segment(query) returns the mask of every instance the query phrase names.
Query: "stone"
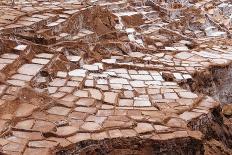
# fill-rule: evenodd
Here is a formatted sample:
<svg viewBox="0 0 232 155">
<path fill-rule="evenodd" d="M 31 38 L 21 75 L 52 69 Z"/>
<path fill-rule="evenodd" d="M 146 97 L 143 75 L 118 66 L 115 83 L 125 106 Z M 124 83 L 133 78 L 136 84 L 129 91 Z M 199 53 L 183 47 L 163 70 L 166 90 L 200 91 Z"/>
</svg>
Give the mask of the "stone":
<svg viewBox="0 0 232 155">
<path fill-rule="evenodd" d="M 67 94 L 63 92 L 57 92 L 53 94 L 51 94 L 51 97 L 56 98 L 61 98 L 65 96 Z"/>
<path fill-rule="evenodd" d="M 35 64 L 26 64 L 22 65 L 18 70 L 18 73 L 28 75 L 35 76 L 40 70 L 41 68 L 42 70 L 43 65 Z"/>
<path fill-rule="evenodd" d="M 123 136 L 120 130 L 118 129 L 114 129 L 116 130 L 110 130 L 108 131 L 111 138 L 114 138 L 123 137 Z"/>
<path fill-rule="evenodd" d="M 155 79 L 153 80 L 160 81 L 164 81 L 163 77 L 160 75 L 153 75 L 151 76 Z"/>
<path fill-rule="evenodd" d="M 46 111 L 50 114 L 54 114 L 57 115 L 66 116 L 71 110 L 71 109 L 63 107 L 61 107 L 55 106 L 57 107 L 53 107 Z"/>
<path fill-rule="evenodd" d="M 18 58 L 19 56 L 19 55 L 12 53 L 5 53 L 1 55 L 1 58 L 10 59 L 14 60 Z"/>
<path fill-rule="evenodd" d="M 106 104 L 102 104 L 101 109 L 113 109 L 115 107 L 112 105 Z"/>
<path fill-rule="evenodd" d="M 174 134 L 176 138 L 185 138 L 189 136 L 187 131 L 176 131 L 172 133 Z"/>
<path fill-rule="evenodd" d="M 219 102 L 210 97 L 206 97 L 202 100 L 201 101 L 198 105 L 198 106 L 205 107 L 211 109 L 219 106 L 221 104 Z"/>
<path fill-rule="evenodd" d="M 151 106 L 151 102 L 149 100 L 145 100 L 141 99 L 142 100 L 138 99 L 140 100 L 137 99 L 135 100 L 134 101 L 134 106 L 141 107 L 146 107 Z"/>
<path fill-rule="evenodd" d="M 89 131 L 94 131 L 102 129 L 101 128 L 101 127 L 98 123 L 92 122 L 86 122 L 80 127 L 83 129 Z"/>
<path fill-rule="evenodd" d="M 98 116 L 108 116 L 113 115 L 113 112 L 115 111 L 111 110 L 98 110 L 97 115 Z"/>
<path fill-rule="evenodd" d="M 2 147 L 2 150 L 5 151 L 19 152 L 23 152 L 23 151 L 25 147 L 25 145 L 20 144 L 11 142 L 7 144 Z"/>
<path fill-rule="evenodd" d="M 69 114 L 69 118 L 79 120 L 84 120 L 86 118 L 87 114 L 86 113 L 78 112 L 73 112 Z"/>
<path fill-rule="evenodd" d="M 60 92 L 71 93 L 74 89 L 74 87 L 60 87 L 59 90 Z"/>
<path fill-rule="evenodd" d="M 53 54 L 47 53 L 39 53 L 41 54 L 37 54 L 36 57 L 49 59 L 53 57 Z"/>
<path fill-rule="evenodd" d="M 35 58 L 31 60 L 33 61 L 31 62 L 38 64 L 44 65 L 48 63 L 50 61 L 47 59 L 41 59 Z"/>
<path fill-rule="evenodd" d="M 95 140 L 102 140 L 108 138 L 108 136 L 106 132 L 101 132 L 99 133 L 93 133 L 91 136 L 92 139 Z"/>
<path fill-rule="evenodd" d="M 18 122 L 15 126 L 15 128 L 24 129 L 28 130 L 31 129 L 34 124 L 34 120 L 26 120 Z"/>
<path fill-rule="evenodd" d="M 123 85 L 121 84 L 110 84 L 111 89 L 115 90 L 119 90 L 123 89 Z"/>
<path fill-rule="evenodd" d="M 80 56 L 69 55 L 68 57 L 67 55 L 67 59 L 71 61 L 72 62 L 78 62 L 82 59 L 81 58 Z"/>
<path fill-rule="evenodd" d="M 48 148 L 26 148 L 26 149 L 23 155 L 33 155 L 31 154 L 36 155 L 49 155 L 53 152 Z"/>
<path fill-rule="evenodd" d="M 78 133 L 73 136 L 67 138 L 70 142 L 75 143 L 77 143 L 85 140 L 89 140 L 91 137 L 89 133 Z"/>
<path fill-rule="evenodd" d="M 23 103 L 24 104 L 20 104 L 15 112 L 15 116 L 18 117 L 23 118 L 21 117 L 26 117 L 30 116 L 37 107 L 31 104 Z"/>
<path fill-rule="evenodd" d="M 168 120 L 167 125 L 167 126 L 172 127 L 182 128 L 186 128 L 187 127 L 187 123 L 182 119 L 176 118 L 172 118 Z"/>
<path fill-rule="evenodd" d="M 126 80 L 128 79 L 120 78 L 112 78 L 108 81 L 110 81 L 110 83 L 115 84 L 128 84 L 130 83 Z"/>
<path fill-rule="evenodd" d="M 55 130 L 56 125 L 53 123 L 48 121 L 36 120 L 34 124 L 33 129 L 34 130 L 44 133 L 47 133 L 52 131 Z"/>
<path fill-rule="evenodd" d="M 73 135 L 78 132 L 79 129 L 77 127 L 69 126 L 61 126 L 63 127 L 58 127 L 56 132 L 54 133 L 59 137 L 67 137 Z"/>
<path fill-rule="evenodd" d="M 47 140 L 51 141 L 55 141 L 55 142 L 59 143 L 60 146 L 64 148 L 65 147 L 67 147 L 71 145 L 71 141 L 70 143 L 67 139 L 63 138 L 51 137 L 50 136 Z"/>
<path fill-rule="evenodd" d="M 117 121 L 111 120 L 106 120 L 103 125 L 104 128 L 117 128 L 124 127 L 126 123 L 123 121 L 119 121 L 115 120 Z"/>
<path fill-rule="evenodd" d="M 9 141 L 5 139 L 1 138 L 0 139 L 0 145 L 1 147 L 9 143 Z"/>
<path fill-rule="evenodd" d="M 134 92 L 132 91 L 124 91 L 124 98 L 129 98 L 130 99 L 134 97 Z"/>
<path fill-rule="evenodd" d="M 20 51 L 26 50 L 25 49 L 29 46 L 26 45 L 18 45 L 13 49 Z"/>
<path fill-rule="evenodd" d="M 94 87 L 94 80 L 86 80 L 85 82 L 85 86 L 88 87 Z"/>
<path fill-rule="evenodd" d="M 91 115 L 85 119 L 87 120 L 85 121 L 95 122 L 99 124 L 101 124 L 105 121 L 107 117 L 99 117 L 92 115 Z"/>
<path fill-rule="evenodd" d="M 138 123 L 136 127 L 134 128 L 137 133 L 143 133 L 150 132 L 154 131 L 154 129 L 151 124 L 147 123 Z"/>
<path fill-rule="evenodd" d="M 39 132 L 25 132 L 17 131 L 13 131 L 12 133 L 14 136 L 30 140 L 39 140 L 43 139 L 43 137 L 41 133 Z"/>
<path fill-rule="evenodd" d="M 11 142 L 17 143 L 22 145 L 26 145 L 28 142 L 28 140 L 24 138 L 20 138 L 15 136 L 9 136 L 11 137 L 7 137 L 6 139 Z"/>
<path fill-rule="evenodd" d="M 183 80 L 183 77 L 181 73 L 173 73 L 174 77 L 178 80 Z M 188 79 L 187 77 L 186 79 Z"/>
<path fill-rule="evenodd" d="M 7 80 L 7 84 L 8 83 L 14 86 L 21 86 L 21 87 L 26 85 L 26 82 L 25 81 L 17 80 Z"/>
<path fill-rule="evenodd" d="M 101 92 L 97 89 L 94 89 L 92 88 L 87 90 L 90 92 L 91 97 L 97 100 L 101 100 L 103 96 Z"/>
<path fill-rule="evenodd" d="M 58 87 L 47 87 L 48 91 L 48 93 L 53 94 L 54 92 L 55 94 L 58 89 Z"/>
<path fill-rule="evenodd" d="M 155 125 L 153 126 L 157 133 L 158 132 L 165 132 L 169 131 L 170 128 L 166 126 L 160 125 Z"/>
<path fill-rule="evenodd" d="M 105 79 L 98 79 L 97 82 L 97 84 L 102 85 L 108 84 L 108 81 Z"/>
<path fill-rule="evenodd" d="M 181 98 L 193 99 L 199 97 L 197 95 L 191 92 L 186 92 L 188 91 L 184 92 L 180 92 L 178 93 Z"/>
<path fill-rule="evenodd" d="M 187 132 L 189 136 L 199 140 L 202 140 L 204 136 L 202 132 L 198 131 L 195 131 L 187 130 Z"/>
<path fill-rule="evenodd" d="M 57 77 L 64 78 L 66 78 L 68 74 L 67 72 L 59 71 L 57 73 Z"/>
<path fill-rule="evenodd" d="M 193 54 L 189 52 L 181 52 L 179 53 L 178 53 L 174 56 L 177 58 L 185 60 L 193 56 L 195 54 Z"/>
<path fill-rule="evenodd" d="M 159 134 L 160 139 L 163 140 L 170 140 L 175 138 L 175 135 L 172 133 L 161 133 L 163 134 Z"/>
<path fill-rule="evenodd" d="M 69 76 L 73 76 L 76 77 L 74 76 L 81 77 L 85 77 L 85 76 L 87 72 L 87 70 L 80 69 L 76 69 L 76 70 L 71 71 L 67 74 L 69 74 Z"/>
<path fill-rule="evenodd" d="M 167 99 L 179 99 L 179 98 L 176 93 L 164 93 L 164 98 Z"/>
<path fill-rule="evenodd" d="M 116 103 L 118 99 L 118 93 L 110 92 L 104 92 L 104 102 L 111 104 L 116 104 Z"/>
<path fill-rule="evenodd" d="M 133 87 L 142 88 L 140 87 L 145 87 L 145 85 L 144 81 L 140 81 L 136 80 L 134 81 L 130 81 L 131 86 Z"/>
<path fill-rule="evenodd" d="M 96 85 L 96 89 L 97 88 L 103 91 L 108 91 L 109 90 L 109 86 L 107 85 Z"/>
<path fill-rule="evenodd" d="M 79 106 L 87 106 L 87 107 L 91 106 L 95 104 L 95 100 L 90 98 L 81 98 L 77 101 L 76 102 L 75 104 Z"/>
<path fill-rule="evenodd" d="M 83 65 L 83 69 L 90 71 L 98 71 L 99 69 L 100 68 L 96 65 Z"/>
<path fill-rule="evenodd" d="M 117 105 L 122 106 L 133 106 L 133 100 L 131 99 L 119 99 L 119 104 Z"/>
<path fill-rule="evenodd" d="M 89 96 L 89 92 L 84 90 L 78 90 L 76 91 L 72 94 L 78 97 L 88 97 Z"/>
<path fill-rule="evenodd" d="M 67 80 L 65 79 L 60 78 L 57 78 L 53 79 L 53 81 L 49 83 L 50 86 L 57 87 L 64 86 Z"/>
<path fill-rule="evenodd" d="M 192 79 L 192 76 L 188 74 L 184 74 L 183 77 L 186 79 Z"/>
<path fill-rule="evenodd" d="M 29 141 L 28 145 L 29 147 L 38 148 L 53 148 L 57 146 L 58 144 L 59 143 L 52 141 L 43 140 L 39 141 Z"/>
<path fill-rule="evenodd" d="M 186 99 L 182 98 L 177 100 L 175 100 L 179 103 L 181 104 L 179 105 L 186 105 L 190 106 L 194 103 L 193 100 L 194 99 Z"/>
<path fill-rule="evenodd" d="M 79 87 L 80 83 L 81 82 L 75 81 L 68 81 L 66 85 L 68 86 L 75 87 Z"/>
<path fill-rule="evenodd" d="M 89 114 L 93 114 L 98 110 L 96 108 L 92 107 L 76 107 L 74 110 L 78 112 L 89 113 Z"/>
<path fill-rule="evenodd" d="M 143 81 L 153 80 L 152 76 L 148 75 L 145 75 L 138 74 L 134 75 L 130 75 L 132 79 L 137 80 L 145 80 Z"/>
<path fill-rule="evenodd" d="M 62 101 L 58 102 L 61 104 L 65 105 L 69 107 L 73 107 L 73 103 L 71 103 L 75 101 L 79 98 L 75 96 L 70 94 L 71 95 L 68 95 L 62 98 Z M 65 102 L 66 101 L 68 102 Z"/>
<path fill-rule="evenodd" d="M 187 121 L 189 121 L 202 115 L 202 113 L 192 112 L 185 111 L 185 112 L 180 115 L 179 117 L 184 120 Z"/>
<path fill-rule="evenodd" d="M 134 137 L 138 134 L 132 129 L 125 129 L 121 130 L 121 132 L 124 138 L 125 137 Z"/>
<path fill-rule="evenodd" d="M 32 76 L 20 74 L 15 74 L 10 78 L 15 79 L 16 79 L 24 81 L 29 81 L 34 77 Z"/>
</svg>

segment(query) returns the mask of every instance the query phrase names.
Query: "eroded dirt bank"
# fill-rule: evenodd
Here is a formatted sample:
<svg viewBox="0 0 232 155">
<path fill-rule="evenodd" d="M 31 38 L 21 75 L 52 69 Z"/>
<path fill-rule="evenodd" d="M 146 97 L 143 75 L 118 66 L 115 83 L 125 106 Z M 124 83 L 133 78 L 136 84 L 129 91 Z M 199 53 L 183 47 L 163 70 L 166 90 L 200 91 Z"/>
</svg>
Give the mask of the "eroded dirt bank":
<svg viewBox="0 0 232 155">
<path fill-rule="evenodd" d="M 66 150 L 61 151 L 56 154 L 61 155 L 74 155 L 85 154 L 108 155 L 113 155 L 117 154 L 128 155 L 132 154 L 134 155 L 138 155 L 169 154 L 187 154 L 192 155 L 203 154 L 204 152 L 203 145 L 200 141 L 199 139 L 192 138 L 188 137 L 182 138 L 177 138 L 169 140 L 142 139 L 137 137 L 138 138 L 123 138 L 111 139 L 107 139 L 100 141 L 90 141 L 82 142 Z"/>
</svg>

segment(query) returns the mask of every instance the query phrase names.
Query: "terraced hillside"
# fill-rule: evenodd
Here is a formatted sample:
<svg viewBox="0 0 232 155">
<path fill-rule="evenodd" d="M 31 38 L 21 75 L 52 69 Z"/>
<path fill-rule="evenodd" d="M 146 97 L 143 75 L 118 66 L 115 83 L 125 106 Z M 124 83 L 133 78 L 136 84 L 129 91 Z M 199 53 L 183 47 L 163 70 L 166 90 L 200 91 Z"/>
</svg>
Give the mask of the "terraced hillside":
<svg viewBox="0 0 232 155">
<path fill-rule="evenodd" d="M 12 2 L 8 0 L 1 0 L 0 5 L 0 154 L 19 155 L 48 155 L 52 154 L 63 155 L 138 155 L 171 154 L 196 155 L 205 154 L 232 154 L 232 120 L 231 91 L 232 35 L 232 3 L 228 0 L 179 0 L 175 1 L 169 0 L 94 0 L 85 1 L 77 0 L 59 0 L 55 1 L 41 0 L 16 0 Z"/>
</svg>

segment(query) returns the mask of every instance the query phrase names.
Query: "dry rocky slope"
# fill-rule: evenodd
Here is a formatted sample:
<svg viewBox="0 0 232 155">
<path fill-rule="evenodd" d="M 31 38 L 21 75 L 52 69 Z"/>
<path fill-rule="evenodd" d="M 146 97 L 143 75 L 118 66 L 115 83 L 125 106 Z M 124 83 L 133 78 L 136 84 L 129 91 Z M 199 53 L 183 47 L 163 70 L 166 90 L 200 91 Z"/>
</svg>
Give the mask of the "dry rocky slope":
<svg viewBox="0 0 232 155">
<path fill-rule="evenodd" d="M 232 4 L 230 0 L 105 0 L 91 0 L 87 1 L 73 0 L 48 1 L 44 0 L 14 0 L 14 4 L 8 0 L 1 0 L 0 9 L 0 154 L 19 155 L 48 155 L 52 154 L 63 155 L 150 155 L 158 154 L 207 155 L 232 154 L 232 103 L 231 91 L 232 71 L 231 67 L 232 59 Z"/>
</svg>

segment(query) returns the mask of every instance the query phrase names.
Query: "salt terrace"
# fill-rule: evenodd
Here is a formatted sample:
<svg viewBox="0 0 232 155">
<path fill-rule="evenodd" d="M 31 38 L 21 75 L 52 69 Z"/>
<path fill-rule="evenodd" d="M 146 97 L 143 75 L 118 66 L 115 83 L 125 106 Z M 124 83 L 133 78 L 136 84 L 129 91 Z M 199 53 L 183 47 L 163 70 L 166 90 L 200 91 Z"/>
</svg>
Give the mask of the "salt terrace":
<svg viewBox="0 0 232 155">
<path fill-rule="evenodd" d="M 0 153 L 16 155 L 83 154 L 137 155 L 164 154 L 212 154 L 212 150 L 220 154 L 231 154 L 232 141 L 231 120 L 224 117 L 221 113 L 220 102 L 217 98 L 217 93 L 212 93 L 211 89 L 216 87 L 215 80 L 227 75 L 232 59 L 232 42 L 231 38 L 232 22 L 232 5 L 230 1 L 221 0 L 190 0 L 173 2 L 169 0 L 93 0 L 87 1 L 71 0 L 57 1 L 35 0 L 15 0 L 14 4 L 8 0 L 2 0 L 0 8 Z M 213 77 L 215 69 L 222 70 L 217 77 Z M 215 145 L 224 151 L 217 152 Z"/>
</svg>

